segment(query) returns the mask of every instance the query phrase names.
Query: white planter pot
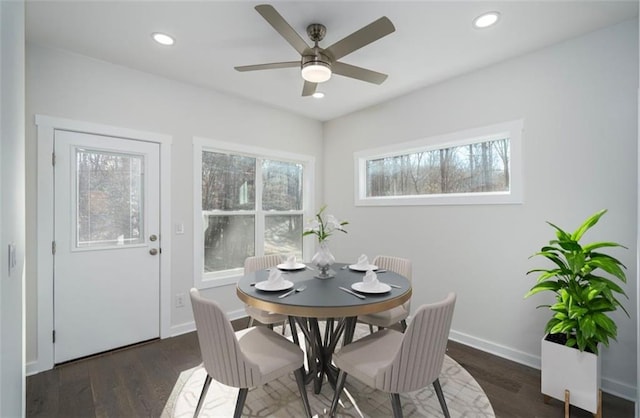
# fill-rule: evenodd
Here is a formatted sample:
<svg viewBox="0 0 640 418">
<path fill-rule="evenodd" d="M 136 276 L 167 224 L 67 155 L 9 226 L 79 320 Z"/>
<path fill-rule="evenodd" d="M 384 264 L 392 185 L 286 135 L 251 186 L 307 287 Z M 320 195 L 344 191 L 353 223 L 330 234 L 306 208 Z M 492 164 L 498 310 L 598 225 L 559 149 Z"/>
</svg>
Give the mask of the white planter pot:
<svg viewBox="0 0 640 418">
<path fill-rule="evenodd" d="M 570 392 L 570 404 L 593 413 L 598 413 L 601 363 L 600 357 L 592 353 L 579 351 L 578 349 L 547 341 L 543 337 L 541 355 L 541 373 L 542 377 L 541 386 L 542 393 L 557 399 L 564 401 L 566 389 Z"/>
</svg>

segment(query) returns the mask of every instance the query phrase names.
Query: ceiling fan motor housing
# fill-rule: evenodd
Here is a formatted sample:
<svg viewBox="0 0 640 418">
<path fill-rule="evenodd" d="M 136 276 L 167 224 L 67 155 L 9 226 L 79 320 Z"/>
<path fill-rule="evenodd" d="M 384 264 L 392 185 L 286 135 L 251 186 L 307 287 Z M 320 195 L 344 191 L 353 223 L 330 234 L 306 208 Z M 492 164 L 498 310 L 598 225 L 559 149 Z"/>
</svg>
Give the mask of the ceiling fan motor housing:
<svg viewBox="0 0 640 418">
<path fill-rule="evenodd" d="M 317 44 L 319 42 L 323 40 L 326 34 L 326 27 L 323 25 L 318 23 L 314 23 L 307 26 L 307 33 L 310 39 Z"/>
</svg>

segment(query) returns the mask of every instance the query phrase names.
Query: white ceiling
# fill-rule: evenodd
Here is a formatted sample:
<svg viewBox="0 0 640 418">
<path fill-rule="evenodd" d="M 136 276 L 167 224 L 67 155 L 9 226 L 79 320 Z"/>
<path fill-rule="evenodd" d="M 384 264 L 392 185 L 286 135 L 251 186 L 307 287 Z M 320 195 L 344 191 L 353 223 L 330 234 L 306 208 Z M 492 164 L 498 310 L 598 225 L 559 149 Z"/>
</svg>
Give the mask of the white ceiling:
<svg viewBox="0 0 640 418">
<path fill-rule="evenodd" d="M 294 68 L 240 73 L 233 66 L 297 60 L 300 55 L 253 9 L 259 2 L 242 0 L 230 1 L 86 1 L 27 0 L 27 41 L 70 51 L 128 67 L 243 97 L 322 121 L 329 120 L 485 66 L 553 44 L 639 15 L 637 1 L 549 1 L 342 1 L 269 1 L 306 41 L 306 26 L 311 23 L 323 23 L 327 28 L 327 35 L 321 45 L 325 47 L 382 16 L 387 16 L 397 28 L 395 32 L 345 57 L 340 61 L 389 74 L 388 78 L 381 86 L 335 75 L 317 89 L 327 93 L 324 99 L 301 97 L 302 81 L 299 70 Z M 501 19 L 495 27 L 483 30 L 473 29 L 471 22 L 480 13 L 493 10 L 501 12 Z M 173 47 L 164 47 L 154 43 L 149 34 L 157 31 L 169 33 L 177 39 Z"/>
</svg>

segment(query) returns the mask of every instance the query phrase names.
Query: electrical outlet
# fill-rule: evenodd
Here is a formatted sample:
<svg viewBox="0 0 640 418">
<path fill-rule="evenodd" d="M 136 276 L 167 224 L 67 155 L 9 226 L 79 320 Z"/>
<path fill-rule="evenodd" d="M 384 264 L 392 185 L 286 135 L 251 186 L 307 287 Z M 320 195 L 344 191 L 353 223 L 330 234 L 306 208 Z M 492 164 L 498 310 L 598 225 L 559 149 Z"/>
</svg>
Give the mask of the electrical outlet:
<svg viewBox="0 0 640 418">
<path fill-rule="evenodd" d="M 183 293 L 177 293 L 175 297 L 175 306 L 176 308 L 180 308 L 184 307 L 185 300 L 185 294 Z"/>
</svg>

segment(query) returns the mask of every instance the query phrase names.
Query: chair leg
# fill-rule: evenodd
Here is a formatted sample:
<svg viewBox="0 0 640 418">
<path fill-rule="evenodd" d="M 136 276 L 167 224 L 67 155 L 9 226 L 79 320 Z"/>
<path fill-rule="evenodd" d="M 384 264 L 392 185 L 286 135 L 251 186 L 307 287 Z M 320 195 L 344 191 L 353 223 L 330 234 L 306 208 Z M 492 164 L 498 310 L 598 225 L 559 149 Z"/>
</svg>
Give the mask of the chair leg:
<svg viewBox="0 0 640 418">
<path fill-rule="evenodd" d="M 253 326 L 254 322 L 254 318 L 250 316 L 249 323 L 248 322 L 247 328 L 249 328 Z"/>
<path fill-rule="evenodd" d="M 343 389 L 346 381 L 347 373 L 342 370 L 340 370 L 336 381 L 336 385 L 334 395 L 329 413 L 329 417 L 335 417 L 335 415 L 340 396 Z"/>
<path fill-rule="evenodd" d="M 195 418 L 197 417 L 199 413 L 201 408 L 212 379 L 212 377 L 208 374 L 207 374 L 197 405 L 196 409 L 193 416 Z"/>
<path fill-rule="evenodd" d="M 311 418 L 312 416 L 308 398 L 304 381 L 304 376 L 305 372 L 304 369 L 304 365 L 300 368 L 295 370 L 294 374 L 295 374 L 296 381 L 300 392 L 305 412 L 307 418 Z"/>
<path fill-rule="evenodd" d="M 399 322 L 401 322 L 402 332 L 404 333 L 406 331 L 407 327 L 407 323 L 405 319 L 404 319 Z"/>
<path fill-rule="evenodd" d="M 392 406 L 393 417 L 396 418 L 402 418 L 403 416 L 401 404 L 399 394 L 397 393 L 389 393 L 390 398 Z"/>
<path fill-rule="evenodd" d="M 433 383 L 434 388 L 445 418 L 450 418 L 449 410 L 448 409 L 442 390 L 439 380 L 440 379 L 436 379 Z"/>
<path fill-rule="evenodd" d="M 246 399 L 248 392 L 248 388 L 240 388 L 237 399 L 236 406 L 234 413 L 234 418 L 241 418 L 242 414 L 242 412 Z"/>
</svg>

